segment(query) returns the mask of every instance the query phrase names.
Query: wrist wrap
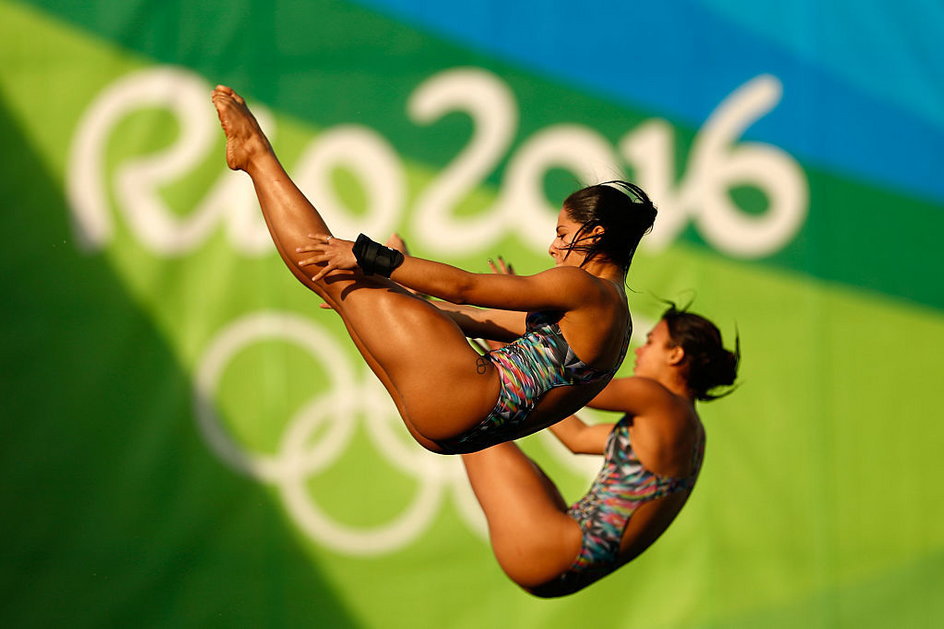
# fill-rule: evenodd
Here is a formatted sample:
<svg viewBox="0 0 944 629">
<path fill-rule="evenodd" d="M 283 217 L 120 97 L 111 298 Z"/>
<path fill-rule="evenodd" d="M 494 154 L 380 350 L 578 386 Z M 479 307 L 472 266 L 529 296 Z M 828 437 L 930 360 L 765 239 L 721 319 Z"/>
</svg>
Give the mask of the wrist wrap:
<svg viewBox="0 0 944 629">
<path fill-rule="evenodd" d="M 353 253 L 361 270 L 367 275 L 376 274 L 389 277 L 394 270 L 404 262 L 404 255 L 400 252 L 382 245 L 372 240 L 363 234 L 359 234 L 353 246 Z"/>
</svg>

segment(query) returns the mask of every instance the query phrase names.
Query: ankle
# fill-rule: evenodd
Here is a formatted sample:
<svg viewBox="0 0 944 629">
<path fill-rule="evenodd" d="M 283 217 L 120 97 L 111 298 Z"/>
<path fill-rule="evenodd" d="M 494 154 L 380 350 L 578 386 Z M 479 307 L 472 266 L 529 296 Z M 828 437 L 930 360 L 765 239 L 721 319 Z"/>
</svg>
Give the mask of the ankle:
<svg viewBox="0 0 944 629">
<path fill-rule="evenodd" d="M 251 177 L 262 176 L 283 171 L 283 168 L 268 143 L 264 142 L 249 152 L 247 156 L 245 170 Z"/>
</svg>

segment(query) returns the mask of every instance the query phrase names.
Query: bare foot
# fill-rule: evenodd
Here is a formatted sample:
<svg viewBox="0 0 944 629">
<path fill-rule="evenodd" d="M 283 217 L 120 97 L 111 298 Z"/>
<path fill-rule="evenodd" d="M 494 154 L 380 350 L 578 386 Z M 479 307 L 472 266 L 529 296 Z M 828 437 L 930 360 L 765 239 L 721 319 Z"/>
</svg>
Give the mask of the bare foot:
<svg viewBox="0 0 944 629">
<path fill-rule="evenodd" d="M 247 170 L 255 159 L 272 151 L 271 146 L 254 117 L 246 105 L 244 99 L 231 88 L 220 85 L 213 90 L 212 99 L 226 137 L 226 159 L 228 167 L 234 170 Z"/>
</svg>

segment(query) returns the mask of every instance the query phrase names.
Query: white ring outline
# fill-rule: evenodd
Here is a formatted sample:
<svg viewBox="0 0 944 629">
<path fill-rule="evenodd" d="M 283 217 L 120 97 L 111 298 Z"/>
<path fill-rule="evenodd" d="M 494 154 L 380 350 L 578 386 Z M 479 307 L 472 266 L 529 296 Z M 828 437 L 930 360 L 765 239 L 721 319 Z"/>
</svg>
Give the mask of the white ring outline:
<svg viewBox="0 0 944 629">
<path fill-rule="evenodd" d="M 419 446 L 391 446 L 405 442 L 390 430 L 390 417 L 399 418 L 385 390 L 371 378 L 375 386 L 364 387 L 365 395 L 359 395 L 348 357 L 337 345 L 334 338 L 307 319 L 294 314 L 262 311 L 247 315 L 226 327 L 217 335 L 198 362 L 194 395 L 194 410 L 201 433 L 214 453 L 237 472 L 277 486 L 285 506 L 298 526 L 314 539 L 338 551 L 353 555 L 369 555 L 392 551 L 406 545 L 422 533 L 436 514 L 445 488 L 457 479 L 456 461 L 428 453 Z M 278 454 L 270 456 L 247 453 L 227 433 L 212 404 L 213 395 L 228 362 L 236 353 L 249 344 L 270 339 L 282 339 L 294 342 L 320 360 L 327 358 L 330 391 L 309 401 L 294 416 L 283 434 Z M 306 485 L 306 480 L 335 461 L 349 441 L 356 423 L 354 417 L 358 411 L 365 415 L 368 434 L 380 453 L 398 468 L 421 483 L 419 492 L 405 511 L 388 523 L 371 527 L 350 527 L 339 524 L 326 515 L 314 501 Z M 333 425 L 322 442 L 307 452 L 303 448 L 305 442 L 325 418 L 333 418 Z M 474 530 L 483 531 L 485 527 L 474 519 L 469 523 Z"/>
</svg>

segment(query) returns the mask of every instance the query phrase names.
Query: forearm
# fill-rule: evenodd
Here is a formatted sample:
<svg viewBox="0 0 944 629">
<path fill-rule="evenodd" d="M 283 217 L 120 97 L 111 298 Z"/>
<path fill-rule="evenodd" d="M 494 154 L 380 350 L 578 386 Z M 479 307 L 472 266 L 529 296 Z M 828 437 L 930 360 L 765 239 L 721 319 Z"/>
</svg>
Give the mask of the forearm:
<svg viewBox="0 0 944 629">
<path fill-rule="evenodd" d="M 446 264 L 404 255 L 362 236 L 355 242 L 337 239 L 324 234 L 312 235 L 313 244 L 298 249 L 299 253 L 313 254 L 298 262 L 303 266 L 321 266 L 315 281 L 337 270 L 350 270 L 359 268 L 365 273 L 379 273 L 406 288 L 456 304 L 521 312 L 549 310 L 568 312 L 579 309 L 589 310 L 604 305 L 611 293 L 604 290 L 603 281 L 576 267 L 557 267 L 529 276 L 522 276 L 499 273 L 471 273 Z"/>
<path fill-rule="evenodd" d="M 459 325 L 467 337 L 506 342 L 511 342 L 525 333 L 525 313 L 520 312 L 489 309 L 482 309 L 471 306 L 454 304 L 442 301 L 431 302 Z"/>
<path fill-rule="evenodd" d="M 477 274 L 471 273 L 450 265 L 430 260 L 410 256 L 406 256 L 402 264 L 396 268 L 391 275 L 391 279 L 404 286 L 424 294 L 439 298 L 454 304 L 467 304 L 476 303 L 473 301 L 478 281 Z"/>
<path fill-rule="evenodd" d="M 559 441 L 572 452 L 578 454 L 602 454 L 605 447 L 606 440 L 612 427 L 612 424 L 604 424 L 588 425 L 577 416 L 573 415 L 551 426 L 550 430 Z"/>
</svg>

